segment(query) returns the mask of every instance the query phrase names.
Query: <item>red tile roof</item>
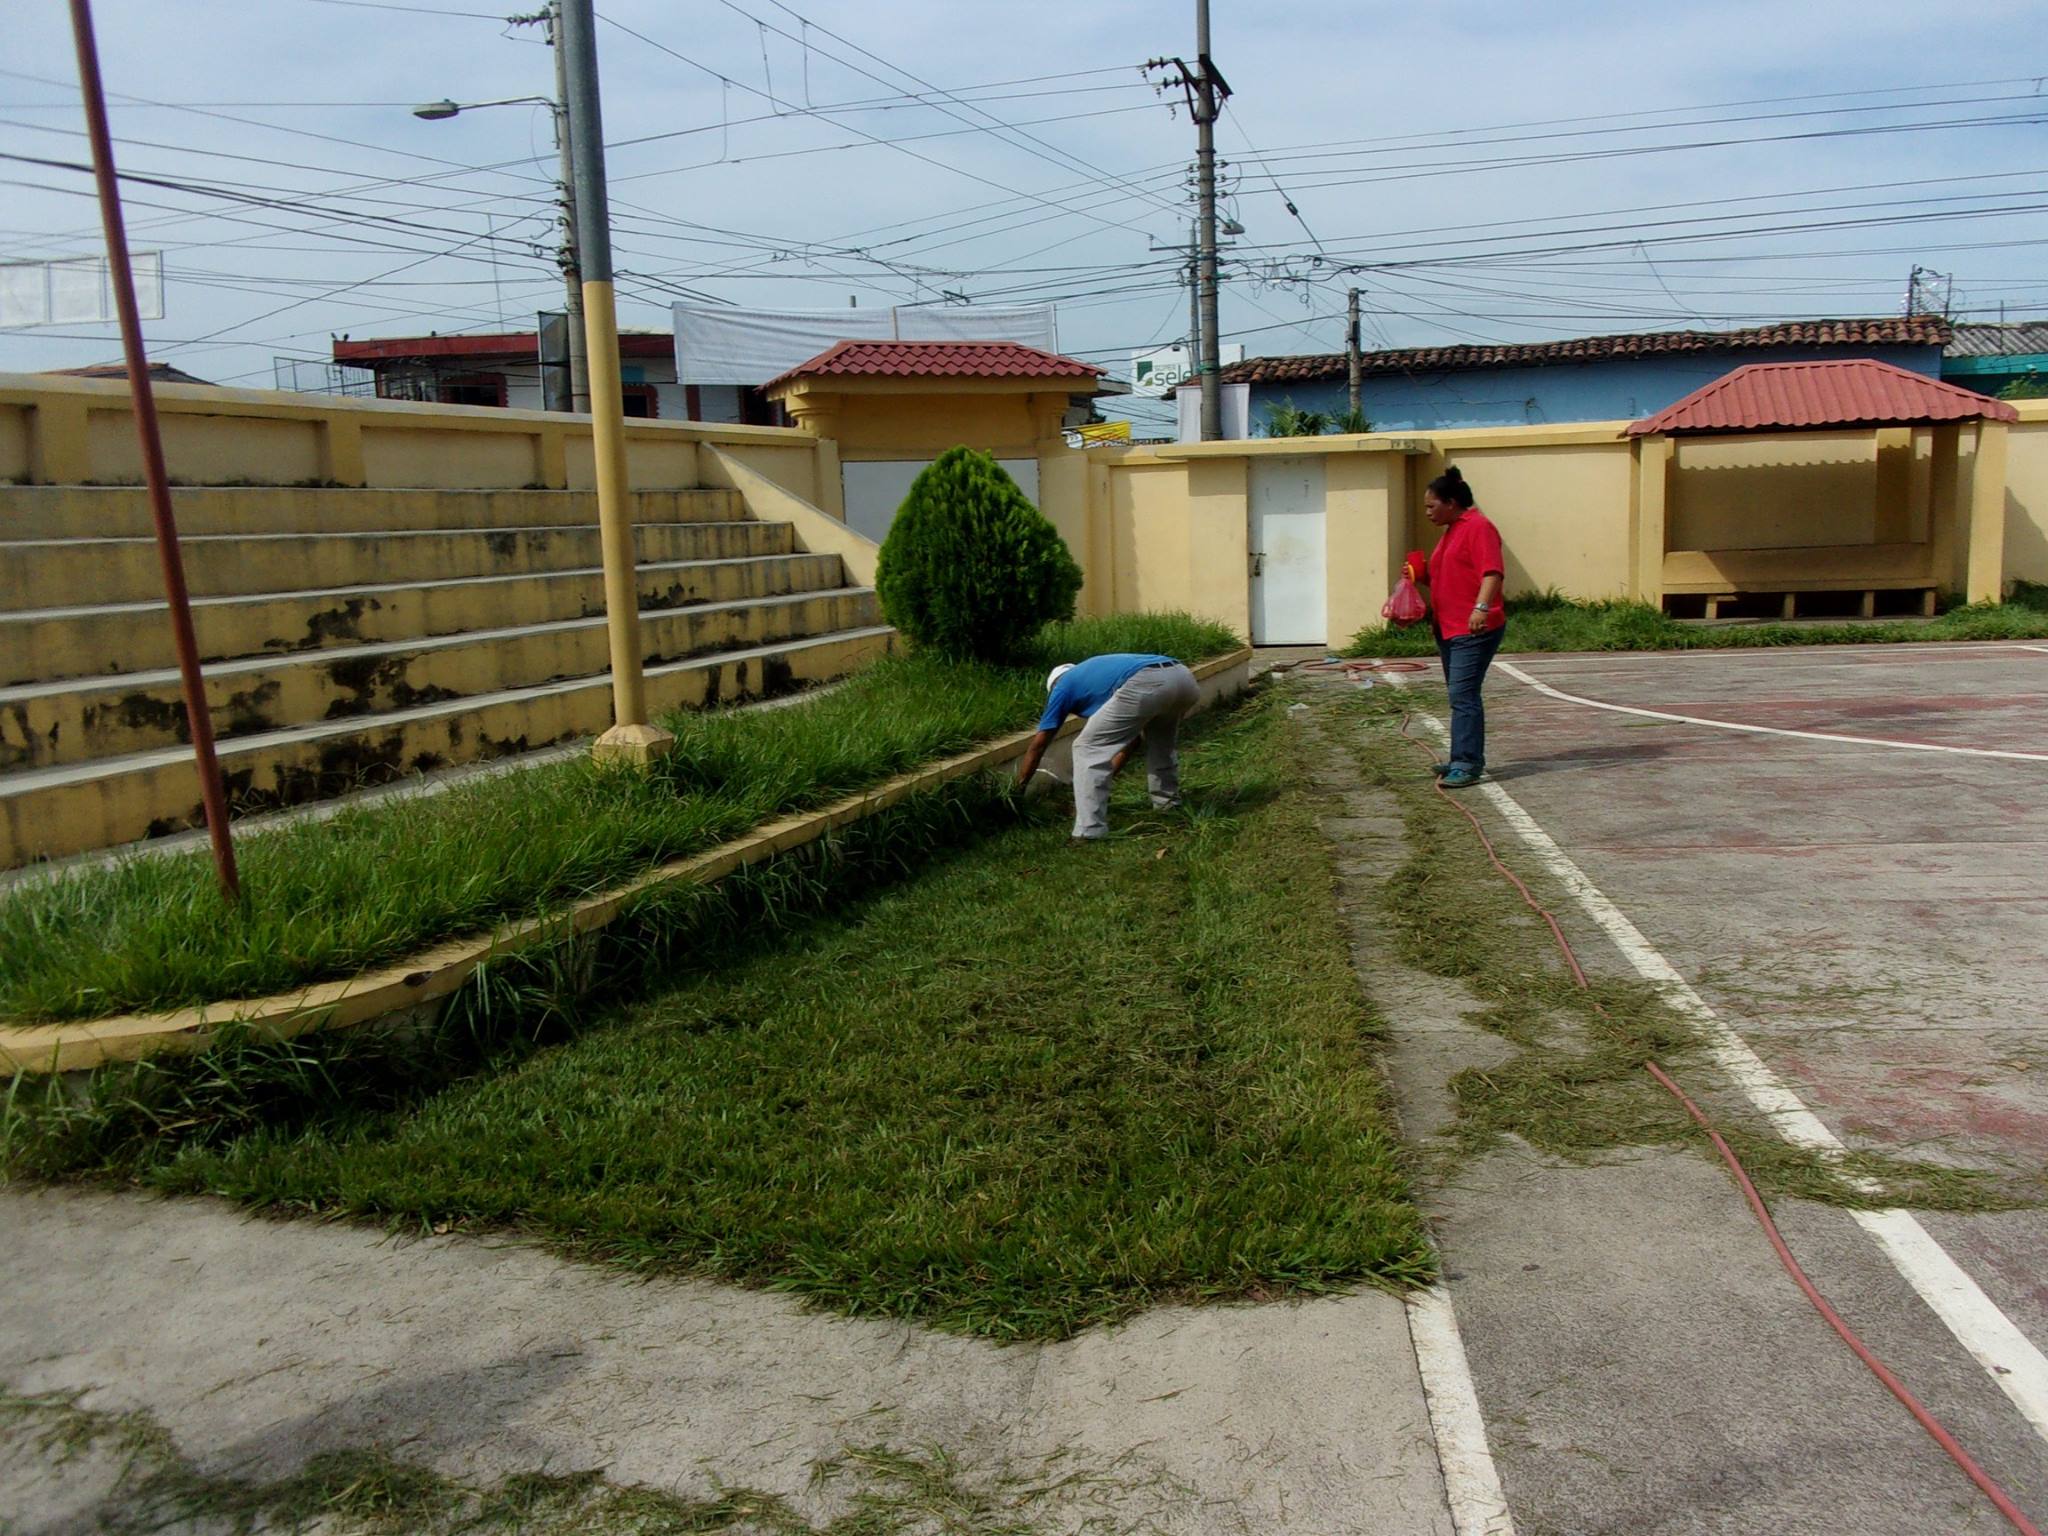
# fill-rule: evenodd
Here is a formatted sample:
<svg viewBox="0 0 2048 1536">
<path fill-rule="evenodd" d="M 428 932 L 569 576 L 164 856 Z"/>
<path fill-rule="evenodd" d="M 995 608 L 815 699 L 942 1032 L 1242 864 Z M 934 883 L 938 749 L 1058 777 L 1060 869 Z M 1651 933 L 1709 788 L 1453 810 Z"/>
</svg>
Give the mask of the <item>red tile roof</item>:
<svg viewBox="0 0 2048 1536">
<path fill-rule="evenodd" d="M 1467 345 L 1364 352 L 1363 369 L 1368 374 L 1440 372 L 1511 366 L 1536 366 L 1689 353 L 1718 352 L 1776 346 L 1946 345 L 1950 336 L 1950 324 L 1936 315 L 1898 318 L 1821 320 L 1793 322 L 1730 332 L 1682 331 L 1600 336 L 1513 345 Z M 1343 378 L 1348 370 L 1344 353 L 1254 358 L 1222 369 L 1221 378 L 1226 383 L 1288 383 Z"/>
<path fill-rule="evenodd" d="M 1735 370 L 1628 428 L 1631 435 L 1810 429 L 1948 422 L 1980 418 L 2016 421 L 2018 412 L 2005 403 L 1873 359 L 1747 365 Z"/>
<path fill-rule="evenodd" d="M 823 353 L 770 380 L 765 389 L 794 379 L 824 376 L 857 377 L 893 377 L 1094 379 L 1105 370 L 1078 360 L 1010 341 L 959 341 L 842 340 Z"/>
<path fill-rule="evenodd" d="M 340 337 L 332 342 L 332 360 L 339 364 L 368 368 L 384 360 L 495 359 L 532 363 L 540 355 L 536 332 L 435 335 L 355 340 Z M 674 337 L 668 332 L 619 332 L 621 356 L 667 358 L 674 355 Z"/>
</svg>

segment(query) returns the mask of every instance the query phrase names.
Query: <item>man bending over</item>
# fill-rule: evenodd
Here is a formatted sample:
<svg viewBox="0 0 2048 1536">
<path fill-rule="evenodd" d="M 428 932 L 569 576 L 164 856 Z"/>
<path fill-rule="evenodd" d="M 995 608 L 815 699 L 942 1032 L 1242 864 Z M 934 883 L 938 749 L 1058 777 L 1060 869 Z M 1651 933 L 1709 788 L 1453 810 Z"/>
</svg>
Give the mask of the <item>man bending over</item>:
<svg viewBox="0 0 2048 1536">
<path fill-rule="evenodd" d="M 1169 656 L 1121 653 L 1100 655 L 1054 668 L 1047 677 L 1048 703 L 1018 769 L 1017 782 L 1021 788 L 1031 780 L 1046 750 L 1069 715 L 1080 715 L 1088 721 L 1073 743 L 1076 840 L 1098 840 L 1108 836 L 1107 809 L 1111 783 L 1143 738 L 1151 797 L 1155 808 L 1170 809 L 1180 805 L 1178 774 L 1178 727 L 1199 699 L 1199 687 L 1189 668 Z"/>
</svg>

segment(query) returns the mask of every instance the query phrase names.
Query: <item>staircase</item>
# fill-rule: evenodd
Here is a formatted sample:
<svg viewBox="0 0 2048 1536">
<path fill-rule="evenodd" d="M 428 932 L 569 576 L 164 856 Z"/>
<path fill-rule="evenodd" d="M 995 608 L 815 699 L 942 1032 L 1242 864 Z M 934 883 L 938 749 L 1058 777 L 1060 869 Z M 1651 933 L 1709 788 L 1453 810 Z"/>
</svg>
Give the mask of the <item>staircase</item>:
<svg viewBox="0 0 2048 1536">
<path fill-rule="evenodd" d="M 596 499 L 589 491 L 205 488 L 174 492 L 195 626 L 230 804 L 237 814 L 335 797 L 357 788 L 599 733 L 612 722 Z M 0 485 L 0 869 L 122 844 L 200 824 L 199 796 L 146 495 L 136 488 Z M 752 520 L 736 490 L 690 489 L 634 492 L 638 589 L 649 707 L 657 712 L 777 693 L 840 675 L 891 648 L 872 588 L 850 586 L 839 556 L 801 553 L 790 524 Z"/>
</svg>

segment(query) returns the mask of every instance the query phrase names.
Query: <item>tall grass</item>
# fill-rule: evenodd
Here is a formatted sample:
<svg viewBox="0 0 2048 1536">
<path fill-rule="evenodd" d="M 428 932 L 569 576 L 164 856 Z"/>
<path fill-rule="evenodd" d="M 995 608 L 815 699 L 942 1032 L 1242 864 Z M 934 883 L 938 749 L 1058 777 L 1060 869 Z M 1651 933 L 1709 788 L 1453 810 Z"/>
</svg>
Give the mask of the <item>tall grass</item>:
<svg viewBox="0 0 2048 1536">
<path fill-rule="evenodd" d="M 1934 620 L 1879 623 L 1771 623 L 1712 626 L 1682 623 L 1643 603 L 1628 601 L 1574 601 L 1552 591 L 1510 599 L 1503 652 L 1573 652 L 1761 648 L 1842 643 L 1880 643 L 2048 638 L 2048 585 L 2020 582 L 2006 602 L 1955 606 Z M 1432 656 L 1436 650 L 1429 627 L 1378 625 L 1361 630 L 1343 651 L 1350 656 Z"/>
<path fill-rule="evenodd" d="M 1372 1050 L 1376 1035 L 1329 898 L 1329 852 L 1296 766 L 1302 741 L 1280 698 L 1198 720 L 1185 761 L 1186 812 L 1152 812 L 1139 775 L 1118 786 L 1110 840 L 1074 847 L 1057 807 L 1042 803 L 997 818 L 994 791 L 965 784 L 952 852 L 926 841 L 913 879 L 848 888 L 828 903 L 757 889 L 763 910 L 720 916 L 656 966 L 661 987 L 585 1017 L 552 1048 L 500 1056 L 460 1081 L 329 1102 L 290 1123 L 273 1114 L 206 1135 L 129 1138 L 109 1165 L 170 1191 L 212 1191 L 264 1208 L 366 1216 L 411 1229 L 452 1225 L 520 1232 L 573 1255 L 642 1272 L 701 1273 L 788 1290 L 849 1313 L 892 1315 L 997 1338 L 1056 1338 L 1166 1300 L 1257 1297 L 1427 1279 L 1432 1266 Z"/>
<path fill-rule="evenodd" d="M 676 751 L 648 776 L 606 772 L 579 758 L 472 783 L 435 796 L 390 801 L 252 836 L 240 846 L 246 901 L 238 908 L 223 907 L 203 853 L 135 858 L 17 887 L 0 897 L 0 1018 L 10 1022 L 88 1018 L 262 994 L 352 973 L 442 940 L 562 906 L 674 858 L 711 847 L 775 816 L 816 806 L 1031 722 L 1043 696 L 1043 663 L 1108 650 L 1142 649 L 1197 659 L 1235 646 L 1229 631 L 1179 615 L 1143 615 L 1049 627 L 1026 664 L 1008 668 L 952 664 L 917 655 L 880 661 L 837 690 L 789 710 L 682 713 L 665 722 L 677 733 Z"/>
</svg>

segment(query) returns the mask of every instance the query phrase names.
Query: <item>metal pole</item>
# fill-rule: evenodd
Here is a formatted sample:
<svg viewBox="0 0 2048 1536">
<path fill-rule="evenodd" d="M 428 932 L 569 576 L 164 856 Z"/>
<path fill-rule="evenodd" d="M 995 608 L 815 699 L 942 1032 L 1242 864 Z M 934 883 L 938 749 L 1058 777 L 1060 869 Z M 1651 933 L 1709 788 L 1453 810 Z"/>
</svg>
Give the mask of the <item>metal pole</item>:
<svg viewBox="0 0 2048 1536">
<path fill-rule="evenodd" d="M 215 752 L 211 718 L 206 698 L 132 275 L 89 0 L 70 0 L 70 10 L 114 295 L 116 299 L 135 418 L 179 666 L 184 703 L 213 854 L 223 892 L 232 903 L 241 895 L 226 801 Z"/>
<path fill-rule="evenodd" d="M 1360 291 L 1356 288 L 1351 288 L 1348 297 L 1347 354 L 1348 388 L 1348 406 L 1354 419 L 1362 412 L 1362 363 L 1360 325 Z"/>
<path fill-rule="evenodd" d="M 1199 379 L 1201 324 L 1199 271 L 1195 256 L 1199 246 L 1198 221 L 1191 220 L 1187 250 L 1189 259 L 1184 270 L 1188 287 L 1189 311 L 1189 327 L 1187 345 L 1188 365 Z"/>
<path fill-rule="evenodd" d="M 1197 258 L 1200 276 L 1199 320 L 1200 324 L 1201 440 L 1216 441 L 1223 436 L 1220 398 L 1216 226 L 1216 162 L 1213 125 L 1219 108 L 1210 53 L 1209 0 L 1196 0 L 1198 65 L 1200 70 L 1194 109 L 1198 130 L 1199 245 Z"/>
<path fill-rule="evenodd" d="M 597 741 L 594 754 L 602 761 L 646 764 L 672 748 L 674 737 L 648 723 L 638 619 L 635 551 L 625 448 L 621 374 L 616 324 L 593 0 L 561 0 L 578 227 L 596 478 L 616 724 Z"/>
<path fill-rule="evenodd" d="M 553 113 L 559 158 L 559 183 L 564 222 L 561 261 L 565 285 L 565 309 L 567 313 L 571 411 L 587 414 L 591 409 L 577 224 L 576 177 L 568 99 L 568 73 L 563 40 L 560 0 L 551 0 L 548 9 L 548 37 L 554 53 L 556 97 Z"/>
</svg>

